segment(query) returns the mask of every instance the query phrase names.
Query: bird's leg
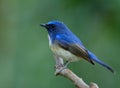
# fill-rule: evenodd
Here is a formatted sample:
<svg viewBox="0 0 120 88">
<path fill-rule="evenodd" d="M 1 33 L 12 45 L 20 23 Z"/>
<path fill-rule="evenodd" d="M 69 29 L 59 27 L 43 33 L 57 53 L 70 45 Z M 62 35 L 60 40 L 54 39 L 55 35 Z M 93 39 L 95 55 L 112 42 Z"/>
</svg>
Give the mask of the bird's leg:
<svg viewBox="0 0 120 88">
<path fill-rule="evenodd" d="M 64 64 L 63 59 L 56 55 L 54 55 L 56 63 L 55 67 L 56 71 L 55 70 L 55 75 L 58 75 L 64 68 Z"/>
<path fill-rule="evenodd" d="M 56 63 L 55 68 L 56 70 L 55 75 L 57 75 L 63 70 L 67 68 L 67 65 L 72 61 L 67 61 L 64 63 L 62 58 L 56 55 L 54 55 Z"/>
<path fill-rule="evenodd" d="M 56 63 L 55 68 L 58 69 L 65 66 L 64 65 L 63 59 L 56 55 L 54 55 L 54 56 Z"/>
<path fill-rule="evenodd" d="M 56 66 L 56 70 L 55 75 L 57 75 L 62 71 L 67 68 L 67 66 L 70 62 L 71 61 L 67 61 L 63 64 L 62 62 L 62 65 L 58 64 Z M 58 61 L 59 63 L 60 61 L 60 59 L 64 60 L 61 58 L 59 56 Z"/>
<path fill-rule="evenodd" d="M 64 68 L 67 68 L 67 66 L 70 62 L 71 61 L 66 61 L 64 64 Z"/>
</svg>

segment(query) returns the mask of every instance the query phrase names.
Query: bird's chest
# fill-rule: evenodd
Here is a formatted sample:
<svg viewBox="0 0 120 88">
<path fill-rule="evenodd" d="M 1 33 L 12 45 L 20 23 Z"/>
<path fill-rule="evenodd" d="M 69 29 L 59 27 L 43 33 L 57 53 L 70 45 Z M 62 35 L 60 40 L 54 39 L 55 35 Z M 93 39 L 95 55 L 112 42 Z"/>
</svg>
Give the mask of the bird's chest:
<svg viewBox="0 0 120 88">
<path fill-rule="evenodd" d="M 49 34 L 48 37 L 49 41 L 49 45 L 53 53 L 58 56 L 64 59 L 64 60 L 71 61 L 71 62 L 81 60 L 76 56 L 74 55 L 70 52 L 64 49 L 57 45 L 52 43 L 52 39 L 51 41 Z"/>
<path fill-rule="evenodd" d="M 71 53 L 71 52 L 68 51 L 63 49 L 60 47 L 56 45 L 51 45 L 50 47 L 53 53 L 58 56 L 64 59 L 64 60 L 71 61 L 71 62 L 79 60 L 79 58 Z"/>
<path fill-rule="evenodd" d="M 50 47 L 53 53 L 58 56 L 64 59 L 64 60 L 71 61 L 71 62 L 79 60 L 79 58 L 68 51 L 63 49 L 57 45 L 50 45 Z"/>
</svg>

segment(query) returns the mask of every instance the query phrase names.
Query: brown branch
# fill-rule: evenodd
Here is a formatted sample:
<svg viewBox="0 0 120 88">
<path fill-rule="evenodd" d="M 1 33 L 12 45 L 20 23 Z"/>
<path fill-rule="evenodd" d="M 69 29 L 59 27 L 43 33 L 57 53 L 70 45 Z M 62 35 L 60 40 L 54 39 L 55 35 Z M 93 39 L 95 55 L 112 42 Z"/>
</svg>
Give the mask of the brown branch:
<svg viewBox="0 0 120 88">
<path fill-rule="evenodd" d="M 56 56 L 55 55 L 56 65 L 56 69 L 55 74 L 56 76 L 59 75 L 63 76 L 67 78 L 72 81 L 77 88 L 99 88 L 96 83 L 91 82 L 90 85 L 88 85 L 81 79 L 83 78 L 80 78 L 69 69 L 64 67 L 63 63 L 64 65 L 63 60 L 63 59 Z"/>
</svg>

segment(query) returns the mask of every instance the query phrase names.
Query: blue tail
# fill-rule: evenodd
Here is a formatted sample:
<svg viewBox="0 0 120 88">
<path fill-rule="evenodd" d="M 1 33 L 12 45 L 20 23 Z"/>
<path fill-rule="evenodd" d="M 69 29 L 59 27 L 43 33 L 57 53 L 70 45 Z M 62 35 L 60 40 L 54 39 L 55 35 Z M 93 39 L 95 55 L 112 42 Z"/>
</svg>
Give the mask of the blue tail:
<svg viewBox="0 0 120 88">
<path fill-rule="evenodd" d="M 111 67 L 100 60 L 95 56 L 92 52 L 88 51 L 90 58 L 91 59 L 96 62 L 98 63 L 109 70 L 113 73 L 115 73 L 115 72 Z"/>
</svg>

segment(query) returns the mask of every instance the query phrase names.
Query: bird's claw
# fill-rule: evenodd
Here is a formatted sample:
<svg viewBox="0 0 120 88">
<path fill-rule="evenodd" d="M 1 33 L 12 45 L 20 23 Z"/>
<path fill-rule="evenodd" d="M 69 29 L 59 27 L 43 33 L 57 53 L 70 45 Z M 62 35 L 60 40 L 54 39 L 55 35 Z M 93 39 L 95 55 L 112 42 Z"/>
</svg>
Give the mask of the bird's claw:
<svg viewBox="0 0 120 88">
<path fill-rule="evenodd" d="M 56 65 L 55 67 L 56 69 L 55 74 L 56 76 L 60 74 L 61 72 L 62 71 L 68 67 L 61 65 Z"/>
</svg>

